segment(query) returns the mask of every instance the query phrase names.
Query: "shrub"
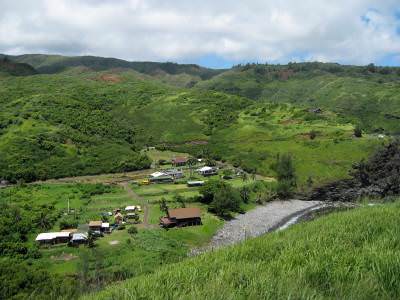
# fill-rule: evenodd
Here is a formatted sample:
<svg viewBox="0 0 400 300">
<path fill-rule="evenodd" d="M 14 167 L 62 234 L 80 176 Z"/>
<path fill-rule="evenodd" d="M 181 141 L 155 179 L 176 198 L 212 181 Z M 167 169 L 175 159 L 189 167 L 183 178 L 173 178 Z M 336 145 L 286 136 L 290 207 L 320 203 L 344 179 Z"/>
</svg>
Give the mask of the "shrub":
<svg viewBox="0 0 400 300">
<path fill-rule="evenodd" d="M 127 230 L 130 235 L 135 235 L 139 232 L 138 231 L 137 227 L 133 226 L 132 226 L 127 229 L 129 230 Z"/>
<path fill-rule="evenodd" d="M 222 217 L 228 215 L 231 211 L 238 212 L 240 208 L 240 198 L 239 193 L 235 190 L 229 185 L 225 185 L 214 194 L 213 200 L 210 204 L 209 210 Z"/>
<path fill-rule="evenodd" d="M 297 185 L 296 178 L 295 169 L 291 155 L 287 154 L 282 155 L 278 155 L 276 162 L 273 166 L 273 168 L 277 174 L 278 183 L 276 189 L 278 196 L 282 198 L 286 198 L 290 197 L 294 189 Z"/>
<path fill-rule="evenodd" d="M 354 129 L 354 136 L 359 138 L 362 137 L 362 130 L 358 124 Z"/>
</svg>

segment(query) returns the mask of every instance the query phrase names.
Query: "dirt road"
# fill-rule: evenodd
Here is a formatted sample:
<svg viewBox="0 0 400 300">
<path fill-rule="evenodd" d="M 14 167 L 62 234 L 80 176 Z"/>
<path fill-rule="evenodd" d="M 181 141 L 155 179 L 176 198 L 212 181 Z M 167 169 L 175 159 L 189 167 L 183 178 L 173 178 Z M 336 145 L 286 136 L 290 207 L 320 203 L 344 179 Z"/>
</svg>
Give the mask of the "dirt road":
<svg viewBox="0 0 400 300">
<path fill-rule="evenodd" d="M 119 183 L 125 190 L 130 198 L 139 200 L 143 209 L 144 215 L 142 225 L 143 227 L 148 228 L 150 227 L 150 225 L 148 221 L 149 210 L 149 206 L 147 201 L 139 195 L 133 191 L 134 190 L 130 187 L 129 182 L 122 182 L 120 183 Z"/>
</svg>

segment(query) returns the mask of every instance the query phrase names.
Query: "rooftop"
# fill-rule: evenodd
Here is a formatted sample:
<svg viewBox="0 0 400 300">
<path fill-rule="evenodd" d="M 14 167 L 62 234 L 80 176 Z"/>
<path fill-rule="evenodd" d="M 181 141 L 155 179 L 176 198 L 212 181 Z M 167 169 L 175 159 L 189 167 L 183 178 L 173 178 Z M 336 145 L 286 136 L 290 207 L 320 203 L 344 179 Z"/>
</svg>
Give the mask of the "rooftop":
<svg viewBox="0 0 400 300">
<path fill-rule="evenodd" d="M 36 237 L 36 241 L 50 240 L 61 237 L 68 237 L 70 236 L 70 232 L 49 232 L 47 233 L 41 233 Z"/>
<path fill-rule="evenodd" d="M 175 163 L 185 163 L 189 160 L 185 157 L 174 157 L 176 158 L 172 159 L 172 162 Z"/>
<path fill-rule="evenodd" d="M 89 223 L 89 227 L 101 227 L 102 225 L 102 221 L 90 221 Z"/>
<path fill-rule="evenodd" d="M 191 208 L 183 208 L 171 209 L 169 210 L 169 214 L 170 218 L 182 219 L 193 218 L 198 218 L 201 216 L 201 212 L 200 208 L 193 207 Z"/>
</svg>

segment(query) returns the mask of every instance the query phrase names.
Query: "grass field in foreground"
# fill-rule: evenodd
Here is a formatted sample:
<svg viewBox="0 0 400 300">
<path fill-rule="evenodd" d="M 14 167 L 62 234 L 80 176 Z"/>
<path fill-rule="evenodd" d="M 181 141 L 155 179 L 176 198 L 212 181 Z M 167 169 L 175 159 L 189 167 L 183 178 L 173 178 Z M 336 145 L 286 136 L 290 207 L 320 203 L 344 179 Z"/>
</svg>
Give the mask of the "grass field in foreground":
<svg viewBox="0 0 400 300">
<path fill-rule="evenodd" d="M 104 291 L 92 295 L 85 299 L 289 299 L 398 299 L 400 295 L 400 288 L 398 281 L 400 274 L 400 203 L 362 208 L 330 215 L 309 223 L 296 225 L 287 230 L 251 240 L 233 247 L 210 253 L 163 268 L 150 275 L 140 277 L 109 287 Z"/>
</svg>

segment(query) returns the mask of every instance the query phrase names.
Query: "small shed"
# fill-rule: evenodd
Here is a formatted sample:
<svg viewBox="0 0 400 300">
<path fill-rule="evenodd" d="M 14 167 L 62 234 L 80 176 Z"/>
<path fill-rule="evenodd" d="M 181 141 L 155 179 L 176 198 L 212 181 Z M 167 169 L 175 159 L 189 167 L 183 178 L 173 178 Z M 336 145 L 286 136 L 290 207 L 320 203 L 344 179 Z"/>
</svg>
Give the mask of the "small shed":
<svg viewBox="0 0 400 300">
<path fill-rule="evenodd" d="M 90 221 L 89 224 L 89 229 L 93 231 L 101 231 L 102 229 L 102 221 Z"/>
</svg>

